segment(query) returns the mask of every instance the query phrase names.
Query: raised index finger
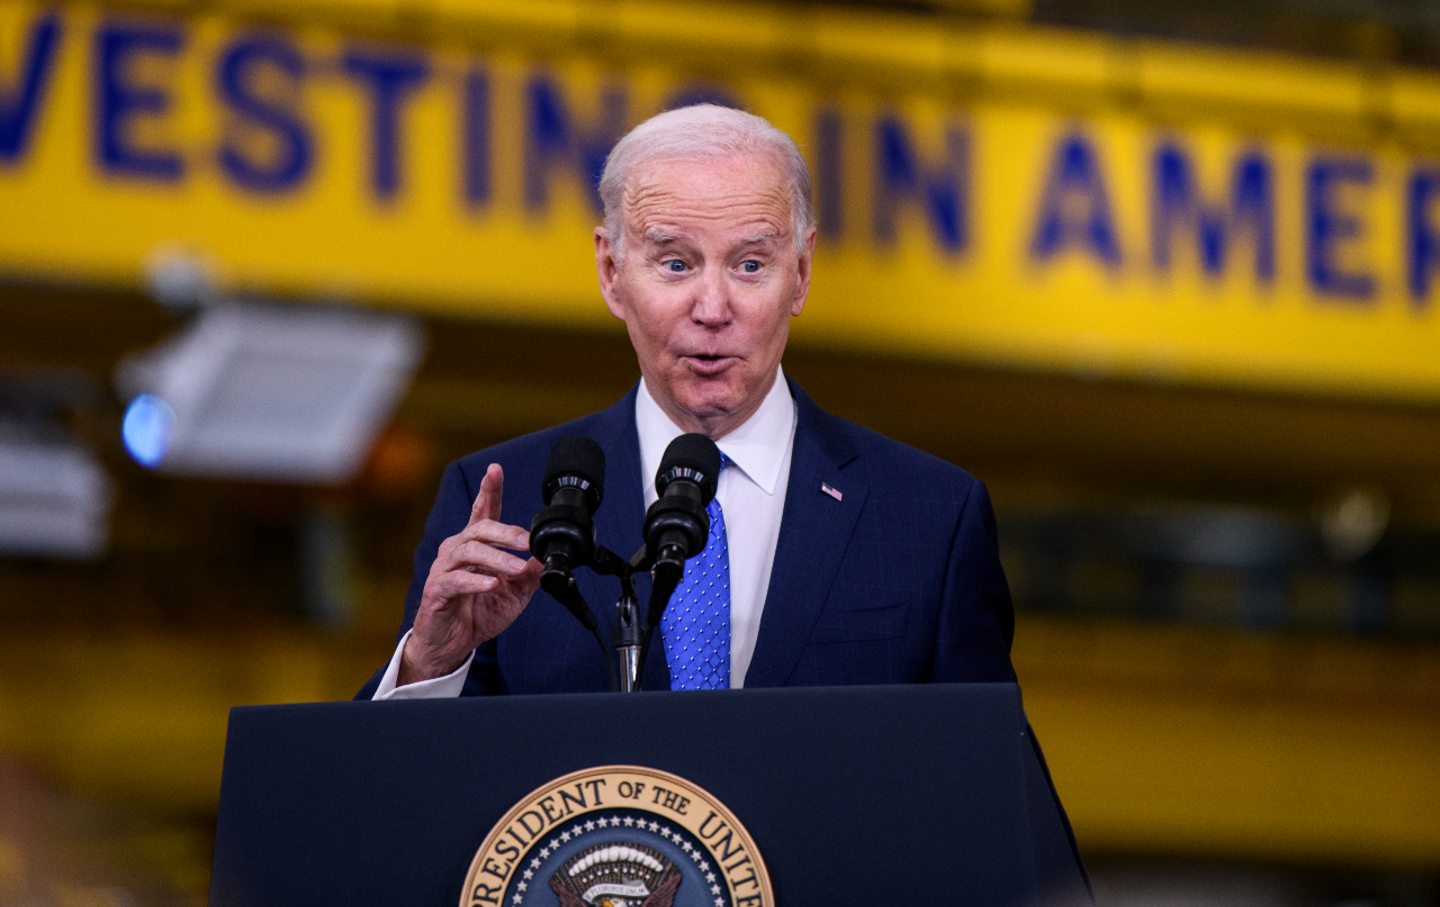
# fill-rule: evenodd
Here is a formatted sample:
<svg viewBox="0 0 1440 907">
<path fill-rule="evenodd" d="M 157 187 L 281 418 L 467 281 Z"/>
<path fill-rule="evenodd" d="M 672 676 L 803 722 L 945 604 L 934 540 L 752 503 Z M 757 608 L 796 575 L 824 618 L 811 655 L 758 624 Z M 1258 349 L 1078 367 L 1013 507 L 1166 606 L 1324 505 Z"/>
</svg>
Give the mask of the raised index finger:
<svg viewBox="0 0 1440 907">
<path fill-rule="evenodd" d="M 468 526 L 487 519 L 497 521 L 500 517 L 504 478 L 502 467 L 497 463 L 492 463 L 488 466 L 473 504 Z"/>
</svg>

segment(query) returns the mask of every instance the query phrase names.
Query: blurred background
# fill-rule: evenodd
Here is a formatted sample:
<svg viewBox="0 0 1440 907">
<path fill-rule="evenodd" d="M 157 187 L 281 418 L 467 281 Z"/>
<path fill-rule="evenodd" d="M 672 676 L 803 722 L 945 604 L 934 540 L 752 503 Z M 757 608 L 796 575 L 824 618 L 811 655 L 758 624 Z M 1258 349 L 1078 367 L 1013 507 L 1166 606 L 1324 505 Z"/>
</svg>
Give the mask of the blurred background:
<svg viewBox="0 0 1440 907">
<path fill-rule="evenodd" d="M 346 699 L 390 654 L 420 529 L 443 464 L 471 449 L 608 405 L 637 378 L 627 339 L 597 298 L 591 254 L 595 175 L 613 139 L 660 108 L 702 98 L 746 106 L 795 135 L 813 166 L 822 231 L 809 307 L 796 324 L 785 368 L 825 407 L 964 466 L 990 485 L 1019 617 L 1015 657 L 1030 713 L 1105 905 L 1427 905 L 1440 903 L 1440 70 L 1440 8 L 1423 0 L 728 2 L 396 0 L 177 0 L 2 3 L 0 36 L 0 905 L 191 905 L 205 901 L 228 708 L 232 705 Z"/>
</svg>

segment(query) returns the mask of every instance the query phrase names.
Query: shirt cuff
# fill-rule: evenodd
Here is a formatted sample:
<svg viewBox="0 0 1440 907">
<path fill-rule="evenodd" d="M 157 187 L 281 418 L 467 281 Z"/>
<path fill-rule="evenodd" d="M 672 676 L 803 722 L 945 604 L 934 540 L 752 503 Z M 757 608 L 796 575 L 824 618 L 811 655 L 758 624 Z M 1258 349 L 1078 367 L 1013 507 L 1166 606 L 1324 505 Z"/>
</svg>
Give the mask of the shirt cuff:
<svg viewBox="0 0 1440 907">
<path fill-rule="evenodd" d="M 396 686 L 404 647 L 412 631 L 407 631 L 398 644 L 373 696 L 373 700 L 394 700 L 456 698 L 460 695 L 469 669 L 474 657 L 474 652 L 453 672 L 445 676 L 419 681 L 402 686 Z"/>
</svg>

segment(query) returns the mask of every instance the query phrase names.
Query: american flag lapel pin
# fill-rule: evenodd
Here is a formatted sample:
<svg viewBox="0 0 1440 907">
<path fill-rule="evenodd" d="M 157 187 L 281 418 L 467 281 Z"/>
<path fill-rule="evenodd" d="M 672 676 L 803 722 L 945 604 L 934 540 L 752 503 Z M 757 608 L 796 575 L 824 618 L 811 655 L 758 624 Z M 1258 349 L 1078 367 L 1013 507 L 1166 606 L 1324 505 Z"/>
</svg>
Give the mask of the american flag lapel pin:
<svg viewBox="0 0 1440 907">
<path fill-rule="evenodd" d="M 843 501 L 843 493 L 838 489 L 826 482 L 821 482 L 820 489 L 823 493 L 829 496 L 838 502 Z"/>
</svg>

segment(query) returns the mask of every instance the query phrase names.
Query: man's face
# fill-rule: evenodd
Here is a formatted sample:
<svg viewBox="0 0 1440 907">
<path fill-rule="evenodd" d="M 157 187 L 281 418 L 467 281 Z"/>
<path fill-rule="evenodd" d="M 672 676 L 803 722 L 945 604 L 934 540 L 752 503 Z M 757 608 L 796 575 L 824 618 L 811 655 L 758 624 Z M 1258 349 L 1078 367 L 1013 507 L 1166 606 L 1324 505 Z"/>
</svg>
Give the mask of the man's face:
<svg viewBox="0 0 1440 907">
<path fill-rule="evenodd" d="M 788 337 L 788 319 L 801 313 L 808 289 L 815 231 L 797 247 L 793 233 L 793 203 L 782 164 L 771 155 L 744 154 L 722 159 L 665 159 L 639 167 L 623 194 L 623 257 L 617 262 L 613 242 L 603 227 L 595 230 L 596 254 L 601 289 L 611 313 L 625 322 L 646 384 L 658 403 L 681 428 L 719 438 L 751 416 L 770 389 Z"/>
</svg>

